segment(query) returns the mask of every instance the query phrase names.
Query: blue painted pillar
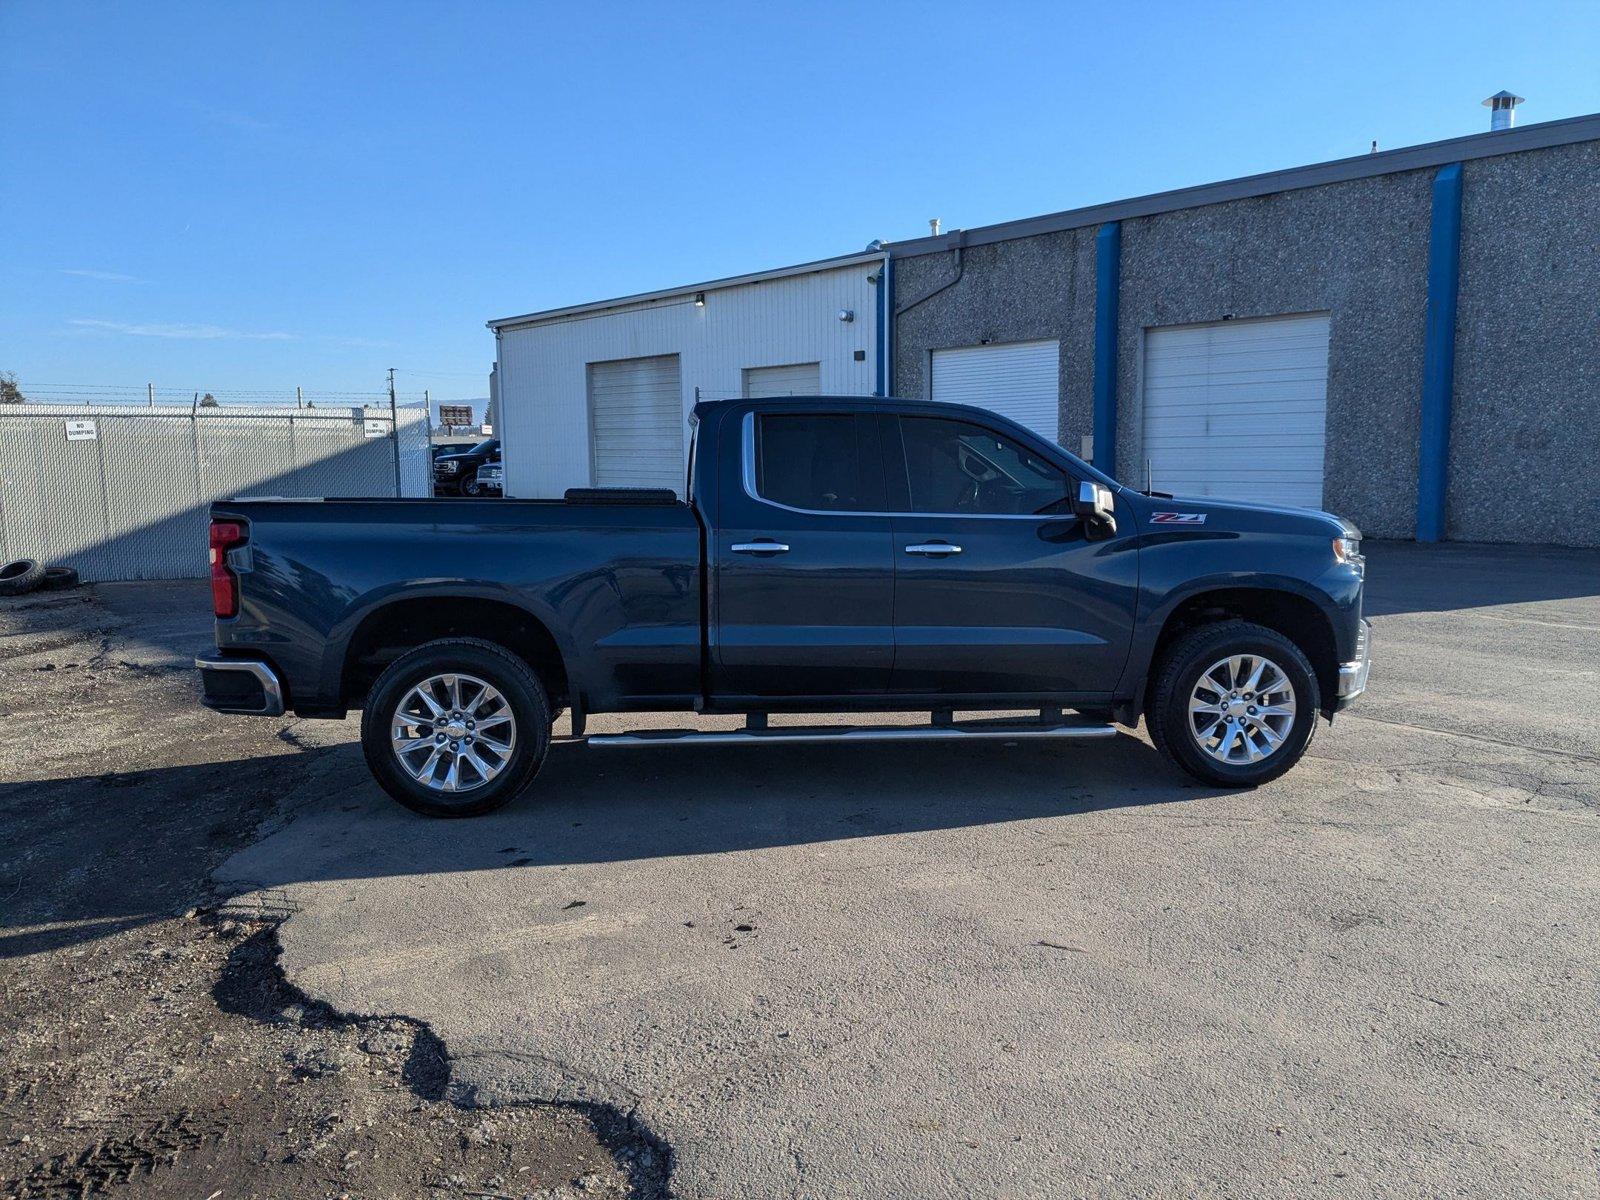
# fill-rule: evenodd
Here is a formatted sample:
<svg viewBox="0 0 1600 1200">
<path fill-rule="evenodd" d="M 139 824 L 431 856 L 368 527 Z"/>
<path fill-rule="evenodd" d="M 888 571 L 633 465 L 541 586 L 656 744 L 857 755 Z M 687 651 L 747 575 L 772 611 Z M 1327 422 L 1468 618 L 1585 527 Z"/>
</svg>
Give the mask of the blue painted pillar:
<svg viewBox="0 0 1600 1200">
<path fill-rule="evenodd" d="M 876 345 L 878 361 L 877 379 L 878 385 L 877 395 L 883 397 L 892 396 L 893 368 L 891 359 L 894 312 L 892 257 L 886 252 L 880 268 L 878 286 L 878 323 Z"/>
<path fill-rule="evenodd" d="M 1120 275 L 1120 222 L 1112 221 L 1101 225 L 1096 238 L 1096 293 L 1093 404 L 1093 465 L 1109 476 L 1116 472 L 1117 370 Z"/>
<path fill-rule="evenodd" d="M 1421 406 L 1416 535 L 1419 542 L 1435 542 L 1444 538 L 1459 279 L 1462 200 L 1462 166 L 1458 163 L 1442 167 L 1437 173 L 1433 185 Z"/>
</svg>

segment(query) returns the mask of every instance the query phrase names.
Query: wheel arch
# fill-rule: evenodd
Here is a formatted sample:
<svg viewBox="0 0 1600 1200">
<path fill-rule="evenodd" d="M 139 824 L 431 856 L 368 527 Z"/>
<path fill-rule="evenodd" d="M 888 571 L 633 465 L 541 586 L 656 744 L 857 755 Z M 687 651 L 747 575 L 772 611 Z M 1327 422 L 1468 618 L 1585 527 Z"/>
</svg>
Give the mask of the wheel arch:
<svg viewBox="0 0 1600 1200">
<path fill-rule="evenodd" d="M 1338 690 L 1339 661 L 1332 617 L 1312 589 L 1294 579 L 1241 581 L 1223 579 L 1201 583 L 1170 599 L 1147 623 L 1157 629 L 1139 666 L 1132 700 L 1119 707 L 1119 717 L 1137 717 L 1144 709 L 1150 677 L 1157 669 L 1169 645 L 1191 629 L 1215 622 L 1242 619 L 1273 629 L 1295 643 L 1311 662 L 1317 678 L 1322 714 L 1331 715 Z"/>
<path fill-rule="evenodd" d="M 390 596 L 366 609 L 343 638 L 332 664 L 333 684 L 343 706 L 359 708 L 372 684 L 387 665 L 405 653 L 428 642 L 451 637 L 472 637 L 499 644 L 526 661 L 545 687 L 553 712 L 568 706 L 578 684 L 567 668 L 571 658 L 546 619 L 524 606 L 492 594 L 414 591 Z"/>
</svg>

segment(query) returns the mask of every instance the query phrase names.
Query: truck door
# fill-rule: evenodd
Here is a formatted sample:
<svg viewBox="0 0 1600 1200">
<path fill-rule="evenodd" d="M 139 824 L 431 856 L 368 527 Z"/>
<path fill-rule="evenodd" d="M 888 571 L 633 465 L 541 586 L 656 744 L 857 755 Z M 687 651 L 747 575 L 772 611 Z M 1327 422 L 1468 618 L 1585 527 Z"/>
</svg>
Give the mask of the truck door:
<svg viewBox="0 0 1600 1200">
<path fill-rule="evenodd" d="M 1120 535 L 1092 542 L 1069 505 L 1078 483 L 1059 465 L 1010 435 L 969 420 L 904 414 L 885 421 L 894 538 L 896 649 L 891 691 L 901 694 L 1053 695 L 1066 700 L 1103 698 L 1113 690 L 1128 653 L 1136 602 L 1137 553 L 1132 547 L 1132 512 L 1118 511 Z"/>
<path fill-rule="evenodd" d="M 872 696 L 887 689 L 894 656 L 891 519 L 886 511 L 878 415 L 850 411 L 828 412 L 779 404 L 753 412 L 727 414 L 722 428 L 716 527 L 708 534 L 712 576 L 710 693 L 715 700 Z"/>
</svg>

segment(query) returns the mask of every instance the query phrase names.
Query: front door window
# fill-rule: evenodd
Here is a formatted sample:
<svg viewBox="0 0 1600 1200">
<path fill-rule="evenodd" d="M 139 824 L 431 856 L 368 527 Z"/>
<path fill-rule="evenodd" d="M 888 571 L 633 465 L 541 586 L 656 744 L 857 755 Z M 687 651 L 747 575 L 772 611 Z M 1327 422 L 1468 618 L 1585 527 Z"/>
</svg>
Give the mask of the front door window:
<svg viewBox="0 0 1600 1200">
<path fill-rule="evenodd" d="M 1058 512 L 1071 491 L 1065 472 L 1010 439 L 970 422 L 934 418 L 908 417 L 901 419 L 910 512 L 1019 516 Z"/>
</svg>

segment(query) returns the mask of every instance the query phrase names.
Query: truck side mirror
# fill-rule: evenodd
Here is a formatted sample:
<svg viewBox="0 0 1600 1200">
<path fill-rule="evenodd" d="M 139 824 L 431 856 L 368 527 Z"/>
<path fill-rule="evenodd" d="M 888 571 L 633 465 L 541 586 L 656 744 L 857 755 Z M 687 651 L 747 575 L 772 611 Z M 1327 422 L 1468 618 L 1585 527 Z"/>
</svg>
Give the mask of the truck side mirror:
<svg viewBox="0 0 1600 1200">
<path fill-rule="evenodd" d="M 1104 485 L 1091 481 L 1084 481 L 1079 484 L 1077 497 L 1073 507 L 1073 512 L 1083 520 L 1086 532 L 1091 539 L 1098 539 L 1114 535 L 1117 528 L 1114 513 L 1114 498 L 1110 489 Z"/>
</svg>

